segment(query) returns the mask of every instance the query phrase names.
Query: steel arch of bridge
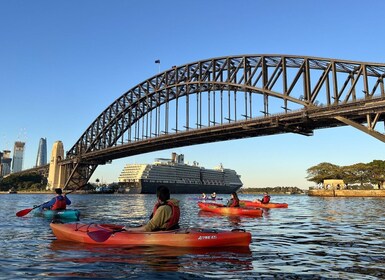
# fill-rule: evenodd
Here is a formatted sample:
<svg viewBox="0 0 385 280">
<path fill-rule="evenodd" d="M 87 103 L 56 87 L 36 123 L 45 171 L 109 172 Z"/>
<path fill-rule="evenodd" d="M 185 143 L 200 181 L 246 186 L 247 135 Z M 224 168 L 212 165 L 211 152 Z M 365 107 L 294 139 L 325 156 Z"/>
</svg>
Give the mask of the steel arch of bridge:
<svg viewBox="0 0 385 280">
<path fill-rule="evenodd" d="M 65 186 L 71 188 L 86 183 L 98 165 L 115 159 L 157 150 L 203 143 L 290 132 L 311 135 L 314 129 L 351 125 L 385 142 L 385 135 L 375 129 L 377 123 L 384 120 L 382 114 L 385 110 L 385 93 L 384 88 L 385 64 L 288 55 L 241 55 L 208 59 L 173 67 L 146 80 L 129 90 L 117 99 L 100 114 L 68 152 L 65 160 L 60 163 L 66 166 L 68 179 Z"/>
</svg>

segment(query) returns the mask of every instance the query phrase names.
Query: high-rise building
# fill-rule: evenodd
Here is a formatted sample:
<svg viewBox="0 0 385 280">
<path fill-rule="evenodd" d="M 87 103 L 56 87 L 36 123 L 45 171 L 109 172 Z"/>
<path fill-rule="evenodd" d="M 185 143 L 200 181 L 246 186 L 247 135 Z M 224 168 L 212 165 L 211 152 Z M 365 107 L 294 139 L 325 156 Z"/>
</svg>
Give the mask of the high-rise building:
<svg viewBox="0 0 385 280">
<path fill-rule="evenodd" d="M 2 163 L 3 154 L 4 153 L 0 152 L 0 179 L 2 176 L 2 172 L 3 168 Z"/>
<path fill-rule="evenodd" d="M 36 162 L 36 167 L 42 166 L 47 164 L 47 145 L 46 138 L 41 138 L 39 142 L 37 157 Z"/>
<path fill-rule="evenodd" d="M 3 153 L 3 155 L 1 159 L 1 176 L 5 176 L 11 173 L 11 164 L 12 160 L 10 156 L 11 152 L 12 151 L 6 150 L 4 150 Z"/>
<path fill-rule="evenodd" d="M 25 142 L 17 141 L 16 141 L 14 145 L 14 151 L 12 165 L 12 171 L 13 173 L 22 171 L 23 167 L 23 160 L 24 154 Z"/>
</svg>

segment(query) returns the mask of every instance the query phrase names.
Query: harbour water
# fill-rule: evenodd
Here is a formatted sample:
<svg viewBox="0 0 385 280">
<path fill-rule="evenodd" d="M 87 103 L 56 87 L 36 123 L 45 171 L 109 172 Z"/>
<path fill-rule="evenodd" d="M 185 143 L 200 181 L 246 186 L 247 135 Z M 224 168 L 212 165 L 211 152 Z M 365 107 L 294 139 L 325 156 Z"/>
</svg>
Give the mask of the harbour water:
<svg viewBox="0 0 385 280">
<path fill-rule="evenodd" d="M 16 212 L 50 200 L 51 195 L 33 194 L 2 194 L 0 208 L 0 279 L 203 279 L 207 278 L 226 279 L 385 279 L 385 198 L 355 198 L 311 197 L 302 195 L 272 196 L 272 202 L 284 202 L 290 204 L 288 209 L 271 209 L 265 210 L 262 218 L 214 216 L 200 211 L 195 201 L 190 199 L 193 195 L 176 195 L 172 196 L 181 201 L 181 226 L 223 229 L 242 228 L 252 233 L 252 242 L 249 248 L 235 249 L 182 249 L 158 247 L 145 247 L 123 248 L 84 245 L 57 241 L 49 227 L 49 221 L 29 214 L 23 217 L 16 217 Z M 136 225 L 146 222 L 155 201 L 155 195 L 127 195 L 122 194 L 90 195 L 69 194 L 73 204 L 69 207 L 81 210 L 81 222 L 97 222 Z M 240 195 L 241 199 L 255 199 L 256 195 Z M 229 197 L 225 195 L 220 195 L 226 201 Z"/>
</svg>

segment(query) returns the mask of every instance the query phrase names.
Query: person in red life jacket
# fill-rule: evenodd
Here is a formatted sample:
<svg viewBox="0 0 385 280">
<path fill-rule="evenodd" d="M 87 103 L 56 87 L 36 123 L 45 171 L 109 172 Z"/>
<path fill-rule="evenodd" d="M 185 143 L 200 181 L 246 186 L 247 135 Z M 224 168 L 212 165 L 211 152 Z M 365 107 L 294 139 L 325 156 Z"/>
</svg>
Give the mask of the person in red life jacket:
<svg viewBox="0 0 385 280">
<path fill-rule="evenodd" d="M 66 206 L 71 204 L 71 202 L 65 194 L 62 194 L 62 189 L 60 188 L 56 188 L 55 190 L 56 194 L 57 195 L 48 202 L 41 205 L 41 209 L 46 210 L 62 210 L 66 209 Z"/>
<path fill-rule="evenodd" d="M 153 209 L 152 214 L 148 223 L 139 227 L 124 227 L 123 229 L 127 231 L 134 232 L 149 232 L 163 230 L 171 230 L 179 228 L 179 222 L 180 214 L 179 201 L 170 197 L 170 193 L 169 189 L 165 186 L 159 186 L 157 189 L 157 201 Z"/>
<path fill-rule="evenodd" d="M 270 201 L 270 197 L 267 192 L 265 192 L 263 198 L 261 200 L 257 200 L 259 201 L 263 204 L 268 204 Z"/>
<path fill-rule="evenodd" d="M 231 198 L 228 202 L 226 206 L 229 207 L 238 207 L 240 206 L 239 201 L 239 200 L 238 196 L 236 192 L 232 192 L 231 194 Z"/>
</svg>

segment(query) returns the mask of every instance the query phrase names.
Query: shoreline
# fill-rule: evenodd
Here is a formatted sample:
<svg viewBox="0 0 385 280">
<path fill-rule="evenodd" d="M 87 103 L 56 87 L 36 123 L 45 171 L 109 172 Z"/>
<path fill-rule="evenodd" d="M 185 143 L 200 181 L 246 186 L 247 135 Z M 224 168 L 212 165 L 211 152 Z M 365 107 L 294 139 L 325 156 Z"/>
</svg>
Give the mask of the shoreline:
<svg viewBox="0 0 385 280">
<path fill-rule="evenodd" d="M 7 191 L 0 191 L 0 194 L 46 194 L 55 195 L 57 194 L 53 191 L 17 191 L 17 193 L 10 193 Z M 75 192 L 71 192 L 71 194 L 81 194 L 86 192 L 80 191 L 73 191 Z"/>
<path fill-rule="evenodd" d="M 380 189 L 382 190 L 309 190 L 308 192 L 308 196 L 332 197 L 385 197 L 385 189 Z"/>
<path fill-rule="evenodd" d="M 41 191 L 19 191 L 16 193 L 10 193 L 7 191 L 0 191 L 0 194 L 52 194 L 55 192 Z"/>
</svg>

